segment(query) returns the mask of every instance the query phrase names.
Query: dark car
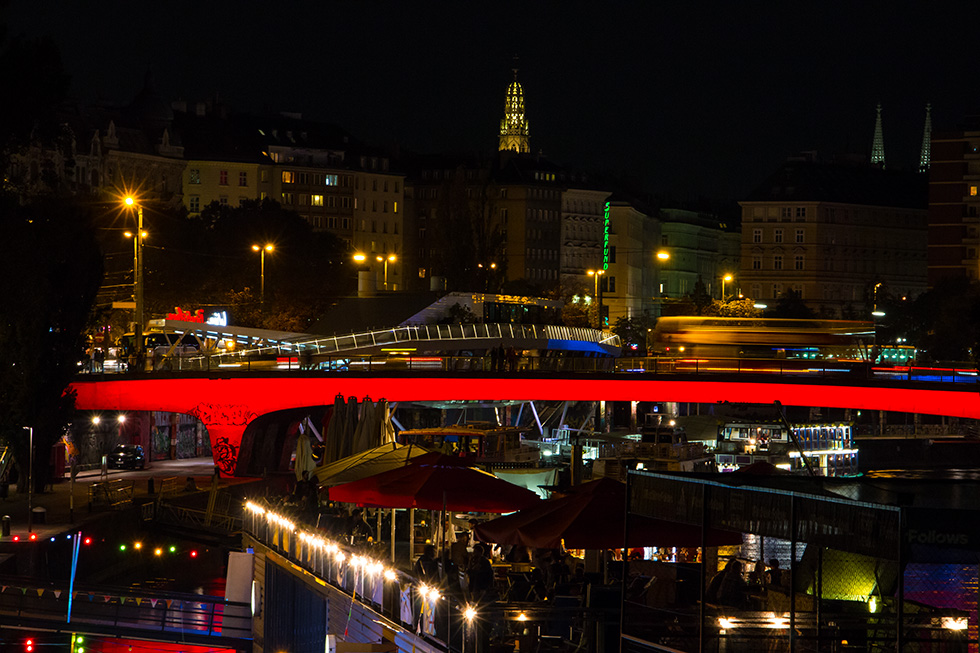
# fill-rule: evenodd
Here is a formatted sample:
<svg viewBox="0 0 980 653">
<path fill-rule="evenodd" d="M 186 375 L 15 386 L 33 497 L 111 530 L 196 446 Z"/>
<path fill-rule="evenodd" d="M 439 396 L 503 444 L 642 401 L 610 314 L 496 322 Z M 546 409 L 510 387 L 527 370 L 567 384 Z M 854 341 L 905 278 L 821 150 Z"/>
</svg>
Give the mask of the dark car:
<svg viewBox="0 0 980 653">
<path fill-rule="evenodd" d="M 120 468 L 143 469 L 145 466 L 145 461 L 143 449 L 140 445 L 126 444 L 120 444 L 115 447 L 108 457 L 108 466 L 111 468 Z"/>
</svg>

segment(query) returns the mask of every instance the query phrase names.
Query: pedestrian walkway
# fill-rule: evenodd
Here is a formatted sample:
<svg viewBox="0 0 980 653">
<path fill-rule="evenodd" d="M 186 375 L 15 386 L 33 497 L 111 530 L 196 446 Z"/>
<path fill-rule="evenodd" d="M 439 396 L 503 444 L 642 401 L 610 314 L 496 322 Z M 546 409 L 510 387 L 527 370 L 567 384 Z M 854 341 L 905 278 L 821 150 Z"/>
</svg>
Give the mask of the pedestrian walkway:
<svg viewBox="0 0 980 653">
<path fill-rule="evenodd" d="M 59 479 L 33 496 L 34 519 L 31 531 L 39 539 L 48 538 L 72 531 L 85 523 L 113 517 L 114 511 L 104 506 L 88 506 L 91 485 L 109 480 L 124 480 L 132 483 L 132 505 L 137 506 L 157 499 L 162 488 L 164 479 L 176 479 L 176 486 L 183 492 L 189 477 L 194 479 L 194 487 L 205 491 L 210 488 L 214 472 L 213 459 L 203 458 L 153 462 L 151 467 L 143 471 L 110 470 L 104 476 L 100 470 L 79 472 L 73 484 L 67 477 Z M 27 492 L 17 493 L 16 486 L 12 485 L 6 498 L 0 498 L 0 521 L 9 517 L 10 531 L 6 536 L 0 529 L 0 542 L 23 541 L 29 538 L 28 522 L 29 500 Z M 229 485 L 250 482 L 254 479 L 235 478 L 218 478 L 219 486 L 225 487 Z"/>
</svg>

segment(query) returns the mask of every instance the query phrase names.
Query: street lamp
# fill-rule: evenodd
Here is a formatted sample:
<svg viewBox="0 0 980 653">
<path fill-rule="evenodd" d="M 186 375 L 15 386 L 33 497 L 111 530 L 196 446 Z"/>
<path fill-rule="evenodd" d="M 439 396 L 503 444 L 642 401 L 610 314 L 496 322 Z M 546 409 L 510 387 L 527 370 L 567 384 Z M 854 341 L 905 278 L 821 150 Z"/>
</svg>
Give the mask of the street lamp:
<svg viewBox="0 0 980 653">
<path fill-rule="evenodd" d="M 33 532 L 33 480 L 34 458 L 33 433 L 33 427 L 27 426 L 22 427 L 29 432 L 29 457 L 28 480 L 28 533 Z"/>
<path fill-rule="evenodd" d="M 144 316 L 143 297 L 142 243 L 144 235 L 143 226 L 143 209 L 133 196 L 126 196 L 123 200 L 125 206 L 131 208 L 135 206 L 137 214 L 137 229 L 134 235 L 134 282 L 135 322 L 134 334 L 137 371 L 141 371 L 144 350 L 143 333 L 143 320 Z"/>
<path fill-rule="evenodd" d="M 594 277 L 595 290 L 594 294 L 597 304 L 597 322 L 596 329 L 602 329 L 602 301 L 600 291 L 601 290 L 599 280 L 601 275 L 605 274 L 605 270 L 598 269 L 600 270 L 588 270 L 587 274 Z"/>
<path fill-rule="evenodd" d="M 265 284 L 264 263 L 265 253 L 274 251 L 274 247 L 271 243 L 263 246 L 255 244 L 251 245 L 253 250 L 260 253 L 260 303 L 264 309 L 264 288 Z"/>
<path fill-rule="evenodd" d="M 726 292 L 725 288 L 727 283 L 731 282 L 733 279 L 733 275 L 729 274 L 725 274 L 722 278 L 721 295 L 721 302 L 725 302 Z"/>
<path fill-rule="evenodd" d="M 376 260 L 384 263 L 384 289 L 387 290 L 388 288 L 387 278 L 388 274 L 388 262 L 394 262 L 397 260 L 395 254 L 391 254 L 386 257 L 380 255 L 376 256 Z"/>
</svg>

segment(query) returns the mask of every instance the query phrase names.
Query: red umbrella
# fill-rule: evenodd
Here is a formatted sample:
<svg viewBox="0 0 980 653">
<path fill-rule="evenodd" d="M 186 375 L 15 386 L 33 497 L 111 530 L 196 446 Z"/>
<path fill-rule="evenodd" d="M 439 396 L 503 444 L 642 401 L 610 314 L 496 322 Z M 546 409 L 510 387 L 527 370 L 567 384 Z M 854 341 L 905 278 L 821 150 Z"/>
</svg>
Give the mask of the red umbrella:
<svg viewBox="0 0 980 653">
<path fill-rule="evenodd" d="M 492 520 L 476 526 L 476 538 L 500 544 L 515 544 L 537 548 L 558 548 L 563 539 L 567 548 L 584 549 L 618 548 L 624 546 L 625 485 L 615 480 L 603 478 L 576 487 L 566 496 L 541 502 L 517 513 Z M 626 545 L 630 547 L 649 546 L 701 546 L 701 529 L 695 526 L 634 515 L 631 521 L 630 535 Z M 741 544 L 741 534 L 713 529 L 708 529 L 707 545 Z"/>
<path fill-rule="evenodd" d="M 468 512 L 510 512 L 530 505 L 540 500 L 535 493 L 469 466 L 457 458 L 437 453 L 417 457 L 403 467 L 330 488 L 330 500 L 372 506 L 394 508 L 416 508 L 440 510 L 445 506 L 448 510 Z"/>
</svg>

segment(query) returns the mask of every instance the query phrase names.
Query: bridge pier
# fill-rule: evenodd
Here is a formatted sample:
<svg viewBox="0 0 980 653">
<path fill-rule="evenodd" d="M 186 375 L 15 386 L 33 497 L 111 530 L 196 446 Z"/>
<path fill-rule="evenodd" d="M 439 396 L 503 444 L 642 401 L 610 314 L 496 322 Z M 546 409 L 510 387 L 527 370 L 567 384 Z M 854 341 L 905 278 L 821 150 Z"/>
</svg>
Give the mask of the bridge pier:
<svg viewBox="0 0 980 653">
<path fill-rule="evenodd" d="M 201 420 L 207 430 L 214 462 L 221 475 L 228 477 L 235 475 L 242 437 L 246 428 L 251 421 L 258 415 L 244 404 L 222 404 L 200 403 L 188 413 Z"/>
</svg>

